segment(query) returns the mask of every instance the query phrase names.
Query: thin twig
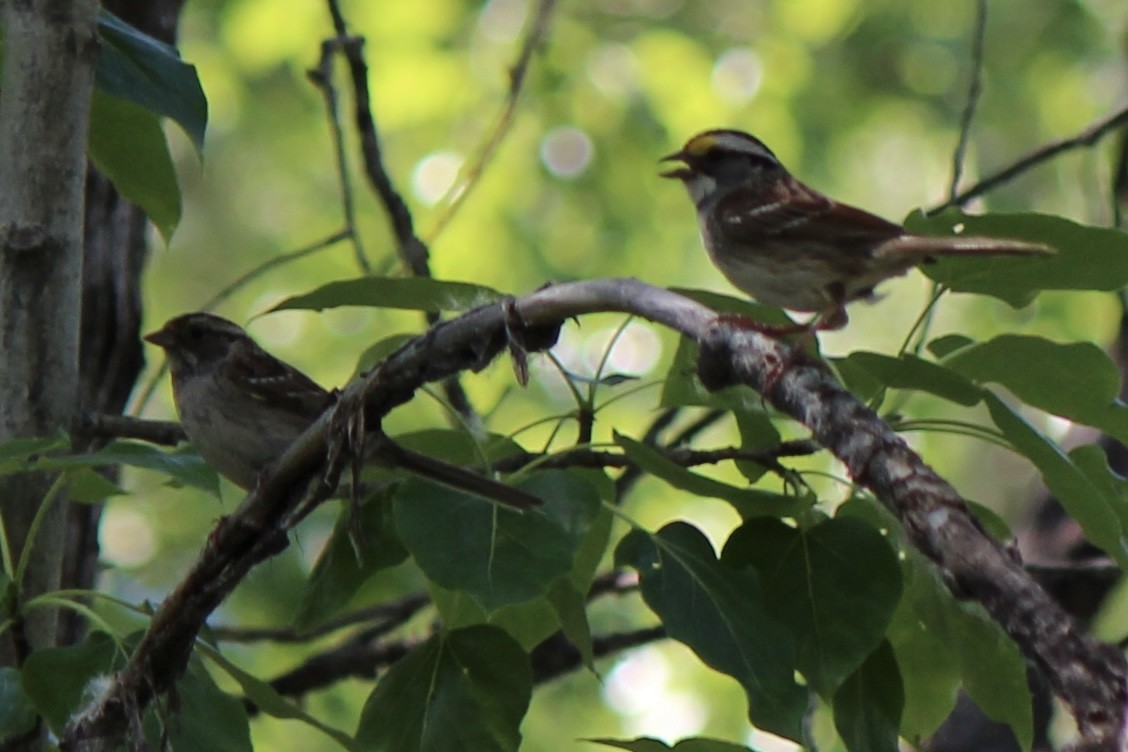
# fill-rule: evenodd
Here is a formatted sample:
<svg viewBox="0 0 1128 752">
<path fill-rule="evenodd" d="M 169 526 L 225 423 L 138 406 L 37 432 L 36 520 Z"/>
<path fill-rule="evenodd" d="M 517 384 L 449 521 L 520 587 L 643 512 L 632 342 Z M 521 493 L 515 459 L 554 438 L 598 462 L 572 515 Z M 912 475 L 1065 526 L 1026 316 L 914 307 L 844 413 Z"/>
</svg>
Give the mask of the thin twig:
<svg viewBox="0 0 1128 752">
<path fill-rule="evenodd" d="M 958 188 L 961 180 L 969 142 L 972 123 L 982 91 L 982 79 L 984 64 L 984 45 L 987 21 L 987 0 L 978 0 L 975 26 L 972 40 L 971 63 L 971 73 L 967 100 L 960 120 L 959 137 L 953 158 L 953 172 L 949 190 L 949 201 L 954 202 L 958 195 Z"/>
<path fill-rule="evenodd" d="M 1050 143 L 1036 149 L 1014 162 L 1009 166 L 982 180 L 942 204 L 927 210 L 926 214 L 932 216 L 954 206 L 960 206 L 1014 179 L 1023 173 L 1064 152 L 1078 148 L 1093 145 L 1105 136 L 1128 124 L 1128 106 L 1109 117 L 1094 124 L 1072 137 Z"/>
<path fill-rule="evenodd" d="M 764 449 L 750 449 L 739 447 L 726 447 L 709 450 L 696 450 L 685 447 L 661 447 L 656 449 L 669 461 L 685 468 L 728 461 L 752 461 L 776 471 L 778 464 L 777 459 L 782 457 L 811 455 L 822 449 L 809 440 L 789 441 Z M 630 458 L 618 452 L 583 449 L 572 449 L 551 455 L 530 452 L 510 455 L 495 462 L 493 468 L 501 472 L 513 472 L 535 462 L 538 469 L 554 468 L 558 469 L 579 467 L 592 468 L 621 468 L 636 469 L 636 465 Z"/>
<path fill-rule="evenodd" d="M 349 168 L 342 127 L 340 122 L 337 92 L 332 80 L 332 65 L 337 39 L 323 41 L 318 67 L 307 72 L 308 78 L 323 95 L 330 127 L 340 187 L 343 215 L 354 247 L 356 260 L 363 274 L 368 275 L 372 273 L 372 267 L 365 253 L 357 227 L 352 184 L 349 175 Z"/>
<path fill-rule="evenodd" d="M 115 414 L 87 413 L 79 416 L 73 430 L 77 435 L 101 438 L 133 438 L 164 446 L 175 446 L 187 439 L 182 426 L 177 422 L 149 420 Z"/>
<path fill-rule="evenodd" d="M 555 0 L 540 0 L 532 20 L 527 27 L 517 60 L 509 70 L 509 85 L 502 108 L 493 128 L 487 135 L 469 166 L 463 170 L 460 177 L 439 203 L 445 207 L 426 236 L 428 242 L 434 242 L 464 204 L 471 191 L 478 183 L 511 127 L 515 117 L 517 106 L 534 52 L 542 45 L 547 35 Z"/>
<path fill-rule="evenodd" d="M 212 311 L 236 292 L 273 269 L 291 263 L 329 248 L 350 237 L 349 229 L 345 228 L 321 240 L 293 251 L 276 256 L 248 270 L 224 287 L 197 310 L 203 311 Z M 139 415 L 148 403 L 155 391 L 157 385 L 167 370 L 168 366 L 167 359 L 162 359 L 156 371 L 148 380 L 138 394 L 129 413 L 134 416 Z"/>
<path fill-rule="evenodd" d="M 368 83 L 368 69 L 363 50 L 364 40 L 360 37 L 350 36 L 338 0 L 328 0 L 328 5 L 337 37 L 333 44 L 344 56 L 347 62 L 353 87 L 354 121 L 360 140 L 360 148 L 366 176 L 387 214 L 396 240 L 397 253 L 404 267 L 415 277 L 431 278 L 428 247 L 416 233 L 413 217 L 403 197 L 396 188 L 384 163 L 379 137 L 372 111 L 372 104 Z M 447 400 L 468 425 L 481 426 L 481 419 L 465 392 L 457 375 L 453 375 L 441 383 Z M 437 312 L 427 312 L 426 317 L 428 325 L 433 326 L 441 319 Z"/>
<path fill-rule="evenodd" d="M 247 643 L 265 641 L 280 643 L 301 643 L 310 642 L 342 629 L 370 622 L 379 622 L 373 629 L 383 630 L 379 634 L 384 634 L 402 624 L 431 602 L 429 596 L 422 594 L 414 594 L 390 603 L 379 604 L 331 619 L 310 630 L 300 631 L 292 627 L 270 628 L 250 628 L 217 626 L 211 628 L 212 635 L 219 641 Z"/>
</svg>

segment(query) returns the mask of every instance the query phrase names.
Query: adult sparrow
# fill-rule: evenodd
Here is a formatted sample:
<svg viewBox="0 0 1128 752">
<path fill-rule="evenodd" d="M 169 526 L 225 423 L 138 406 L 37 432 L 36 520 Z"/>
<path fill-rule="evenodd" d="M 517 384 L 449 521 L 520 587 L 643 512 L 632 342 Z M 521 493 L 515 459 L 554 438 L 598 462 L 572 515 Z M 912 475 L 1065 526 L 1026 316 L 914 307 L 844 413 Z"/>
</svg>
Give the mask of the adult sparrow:
<svg viewBox="0 0 1128 752">
<path fill-rule="evenodd" d="M 215 470 L 247 491 L 255 486 L 261 473 L 336 400 L 336 394 L 329 392 L 300 371 L 266 352 L 239 326 L 216 315 L 200 312 L 177 316 L 143 339 L 164 348 L 169 360 L 174 399 L 184 430 L 198 452 Z M 379 460 L 464 491 L 522 509 L 541 504 L 538 498 L 516 488 L 385 440 L 380 444 Z"/>
<path fill-rule="evenodd" d="M 939 237 L 918 235 L 863 210 L 837 202 L 795 179 L 760 140 L 742 131 L 715 128 L 694 136 L 678 151 L 662 159 L 684 164 L 662 175 L 682 181 L 696 207 L 700 232 L 712 261 L 733 285 L 762 303 L 816 314 L 809 324 L 789 329 L 837 329 L 847 324 L 846 304 L 858 299 L 872 299 L 875 285 L 941 255 L 1049 255 L 1054 251 L 1044 246 L 1006 239 L 964 236 Z"/>
</svg>

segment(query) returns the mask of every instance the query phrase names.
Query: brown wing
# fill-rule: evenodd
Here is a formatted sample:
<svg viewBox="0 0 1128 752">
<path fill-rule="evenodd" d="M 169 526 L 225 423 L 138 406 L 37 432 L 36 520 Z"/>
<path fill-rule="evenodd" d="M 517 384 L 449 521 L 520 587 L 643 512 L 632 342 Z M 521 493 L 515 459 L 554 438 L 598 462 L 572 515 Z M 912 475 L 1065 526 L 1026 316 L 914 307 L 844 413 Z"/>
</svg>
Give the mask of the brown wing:
<svg viewBox="0 0 1128 752">
<path fill-rule="evenodd" d="M 226 358 L 231 378 L 246 389 L 248 396 L 258 401 L 269 403 L 276 408 L 300 415 L 311 421 L 334 401 L 334 396 L 303 373 L 276 358 L 253 344 L 253 351 L 246 353 L 246 357 Z"/>
<path fill-rule="evenodd" d="M 777 181 L 775 185 L 737 190 L 719 202 L 716 209 L 717 230 L 733 242 L 753 245 L 770 241 L 797 243 L 831 244 L 844 251 L 868 254 L 873 246 L 904 234 L 901 226 L 854 207 L 836 202 L 796 181 Z"/>
</svg>

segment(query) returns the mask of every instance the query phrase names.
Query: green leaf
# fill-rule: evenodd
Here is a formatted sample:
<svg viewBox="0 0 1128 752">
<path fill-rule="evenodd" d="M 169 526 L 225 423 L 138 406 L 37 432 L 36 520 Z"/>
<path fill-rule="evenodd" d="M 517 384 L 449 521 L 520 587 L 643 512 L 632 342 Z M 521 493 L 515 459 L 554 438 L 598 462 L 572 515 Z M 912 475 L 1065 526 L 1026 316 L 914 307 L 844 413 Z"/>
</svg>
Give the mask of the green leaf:
<svg viewBox="0 0 1128 752">
<path fill-rule="evenodd" d="M 502 293 L 484 286 L 461 282 L 442 281 L 430 278 L 369 277 L 331 282 L 304 294 L 288 298 L 268 310 L 267 313 L 282 310 L 321 310 L 343 306 L 357 306 L 439 312 L 446 311 L 462 311 L 501 300 L 505 297 Z"/>
<path fill-rule="evenodd" d="M 419 479 L 409 479 L 398 488 L 394 502 L 395 523 L 405 544 L 427 577 L 446 589 L 466 592 L 489 613 L 503 606 L 543 597 L 556 580 L 571 573 L 576 561 L 577 552 L 600 509 L 600 499 L 593 486 L 578 475 L 564 471 L 547 471 L 534 474 L 519 486 L 544 500 L 543 507 L 522 514 L 492 505 L 474 497 Z"/>
<path fill-rule="evenodd" d="M 949 334 L 935 338 L 928 342 L 926 349 L 936 358 L 943 359 L 955 352 L 963 348 L 976 344 L 974 340 L 962 334 Z"/>
<path fill-rule="evenodd" d="M 814 500 L 808 497 L 786 496 L 756 489 L 732 486 L 695 473 L 674 463 L 654 449 L 616 432 L 613 439 L 624 450 L 625 454 L 645 472 L 661 479 L 673 486 L 696 496 L 721 499 L 733 505 L 744 519 L 759 516 L 793 517 L 810 508 Z"/>
<path fill-rule="evenodd" d="M 1025 748 L 1029 748 L 1032 729 L 1030 694 L 1026 682 L 1026 665 L 1016 645 L 979 605 L 957 600 L 945 586 L 930 561 L 908 543 L 903 529 L 893 516 L 875 500 L 861 496 L 841 506 L 838 514 L 870 520 L 884 531 L 898 552 L 904 573 L 905 593 L 888 632 L 904 685 L 905 707 L 901 723 L 902 736 L 914 741 L 932 733 L 954 708 L 958 687 L 962 686 L 990 717 L 1011 726 Z"/>
<path fill-rule="evenodd" d="M 81 503 L 99 503 L 111 496 L 127 494 L 125 490 L 99 473 L 89 468 L 78 468 L 67 472 L 68 483 L 67 496 L 70 501 Z"/>
<path fill-rule="evenodd" d="M 689 752 L 751 752 L 749 748 L 728 742 L 707 738 L 700 738 L 683 739 L 671 747 L 659 740 L 647 737 L 641 737 L 631 740 L 623 740 L 607 738 L 592 738 L 585 741 L 634 752 Z"/>
<path fill-rule="evenodd" d="M 175 49 L 132 27 L 103 8 L 98 21 L 101 42 L 96 71 L 96 87 L 117 98 L 128 100 L 155 114 L 169 118 L 178 123 L 189 136 L 198 151 L 202 150 L 207 120 L 207 101 L 193 65 L 183 62 Z"/>
<path fill-rule="evenodd" d="M 975 292 L 994 296 L 1015 307 L 1027 305 L 1040 290 L 1093 290 L 1116 291 L 1128 285 L 1128 235 L 1115 229 L 1081 225 L 1061 217 L 1036 214 L 991 214 L 979 216 L 964 215 L 955 210 L 927 219 L 918 213 L 907 219 L 906 227 L 915 232 L 950 235 L 953 227 L 962 225 L 964 234 L 1011 238 L 1049 245 L 1057 250 L 1056 256 L 1035 258 L 975 256 L 946 257 L 922 268 L 928 276 L 958 292 Z"/>
<path fill-rule="evenodd" d="M 99 678 L 108 676 L 119 667 L 120 654 L 110 636 L 102 632 L 92 632 L 78 645 L 59 648 L 48 648 L 35 651 L 28 657 L 23 667 L 22 680 L 23 690 L 55 734 L 60 733 L 70 718 L 80 707 L 89 684 Z"/>
<path fill-rule="evenodd" d="M 1118 369 L 1102 349 L 1089 342 L 1058 344 L 1037 336 L 1003 335 L 986 342 L 965 347 L 946 359 L 945 366 L 978 382 L 994 382 L 1004 386 L 1029 405 L 1099 428 L 1123 441 L 1128 441 L 1128 409 L 1117 400 L 1120 384 Z"/>
<path fill-rule="evenodd" d="M 733 413 L 741 439 L 741 447 L 745 449 L 753 449 L 777 446 L 781 439 L 779 432 L 774 422 L 761 410 L 750 411 L 746 410 L 738 410 Z M 751 482 L 755 482 L 767 472 L 767 468 L 755 462 L 746 460 L 738 460 L 734 463 L 743 476 Z"/>
<path fill-rule="evenodd" d="M 519 727 L 531 698 L 532 680 L 528 658 L 519 645 L 498 628 L 478 626 L 434 636 L 392 666 L 379 682 L 364 705 L 355 738 L 357 747 L 368 752 L 465 752 L 469 750 L 517 752 L 521 739 Z"/>
<path fill-rule="evenodd" d="M 412 334 L 396 334 L 384 338 L 371 345 L 360 355 L 353 377 L 357 377 L 362 373 L 366 373 L 390 355 L 417 336 Z"/>
<path fill-rule="evenodd" d="M 1026 664 L 1016 645 L 978 604 L 955 599 L 923 556 L 915 552 L 911 554 L 914 573 L 912 581 L 914 611 L 917 618 L 927 624 L 931 631 L 947 644 L 959 667 L 963 688 L 988 717 L 1011 726 L 1023 749 L 1030 749 L 1033 730 L 1031 698 L 1027 682 Z"/>
<path fill-rule="evenodd" d="M 869 524 L 853 518 L 830 519 L 805 529 L 791 527 L 777 520 L 760 518 L 746 522 L 731 535 L 723 550 L 722 562 L 734 567 L 750 566 L 757 571 L 767 607 L 773 616 L 789 626 L 798 644 L 798 667 L 812 686 L 828 699 L 848 676 L 857 670 L 881 642 L 902 593 L 901 573 L 896 556 L 883 536 Z"/>
<path fill-rule="evenodd" d="M 324 733 L 337 742 L 343 748 L 351 750 L 357 749 L 350 736 L 339 730 L 326 725 L 283 697 L 268 683 L 248 673 L 227 659 L 217 651 L 207 646 L 196 647 L 238 683 L 247 699 L 254 703 L 258 710 L 276 718 L 298 720 Z"/>
<path fill-rule="evenodd" d="M 183 752 L 249 752 L 253 750 L 247 713 L 241 701 L 221 691 L 199 661 L 194 659 L 185 673 L 176 683 L 175 695 L 178 701 L 178 709 L 174 718 L 158 718 L 157 714 L 150 714 L 147 719 L 146 729 L 152 748 L 160 748 L 160 740 L 167 733 L 167 748 Z"/>
<path fill-rule="evenodd" d="M 71 443 L 66 436 L 59 437 L 29 438 L 20 438 L 0 443 L 0 474 L 7 474 L 13 472 L 22 472 L 26 470 L 26 463 L 48 454 L 69 449 Z"/>
<path fill-rule="evenodd" d="M 993 421 L 1015 448 L 1038 468 L 1047 487 L 1061 503 L 1071 517 L 1080 524 L 1088 540 L 1108 553 L 1123 567 L 1128 567 L 1128 546 L 1123 519 L 1124 496 L 1109 484 L 1097 481 L 1073 462 L 1058 445 L 1043 435 L 1012 408 L 992 393 L 985 392 L 986 403 Z"/>
<path fill-rule="evenodd" d="M 12 667 L 0 667 L 0 739 L 15 737 L 31 731 L 37 720 L 36 710 L 30 698 L 23 689 L 20 671 Z"/>
<path fill-rule="evenodd" d="M 844 360 L 854 367 L 862 369 L 885 387 L 924 391 L 958 404 L 968 406 L 976 405 L 981 399 L 981 389 L 954 369 L 947 366 L 927 361 L 910 354 L 904 354 L 898 358 L 872 352 L 856 351 L 847 357 L 836 361 L 836 367 L 841 368 Z"/>
<path fill-rule="evenodd" d="M 195 452 L 186 450 L 164 451 L 148 444 L 126 441 L 114 441 L 96 453 L 73 455 L 55 455 L 42 457 L 15 467 L 3 466 L 0 473 L 23 471 L 70 471 L 81 468 L 95 468 L 110 465 L 124 465 L 158 471 L 167 474 L 178 483 L 203 490 L 218 496 L 219 488 L 218 476 Z"/>
<path fill-rule="evenodd" d="M 393 489 L 387 488 L 371 496 L 354 511 L 349 503 L 343 504 L 332 534 L 312 570 L 294 620 L 294 628 L 300 631 L 313 629 L 339 614 L 362 586 L 374 575 L 405 560 L 408 554 L 397 534 L 392 520 L 391 503 Z"/>
<path fill-rule="evenodd" d="M 95 90 L 91 107 L 88 147 L 88 153 L 91 160 L 125 198 L 141 207 L 157 227 L 167 244 L 178 224 L 181 216 L 181 195 L 168 145 L 158 117 L 138 104 Z"/>
<path fill-rule="evenodd" d="M 849 752 L 896 752 L 900 749 L 897 738 L 904 701 L 904 695 L 897 660 L 888 642 L 883 641 L 858 669 L 834 693 L 833 706 L 835 727 Z"/>
<path fill-rule="evenodd" d="M 548 599 L 557 615 L 562 629 L 569 642 L 579 650 L 584 666 L 594 673 L 594 651 L 591 630 L 587 615 L 585 594 L 580 592 L 568 579 L 560 579 L 549 590 Z"/>
<path fill-rule="evenodd" d="M 807 692 L 795 683 L 795 647 L 788 629 L 770 615 L 753 572 L 737 569 L 718 562 L 709 543 L 702 533 L 686 523 L 671 523 L 654 536 L 636 528 L 621 541 L 615 553 L 616 565 L 638 569 L 644 601 L 660 618 L 669 636 L 690 646 L 706 664 L 734 678 L 744 687 L 749 703 L 749 719 L 760 728 L 798 741 L 807 707 Z"/>
</svg>

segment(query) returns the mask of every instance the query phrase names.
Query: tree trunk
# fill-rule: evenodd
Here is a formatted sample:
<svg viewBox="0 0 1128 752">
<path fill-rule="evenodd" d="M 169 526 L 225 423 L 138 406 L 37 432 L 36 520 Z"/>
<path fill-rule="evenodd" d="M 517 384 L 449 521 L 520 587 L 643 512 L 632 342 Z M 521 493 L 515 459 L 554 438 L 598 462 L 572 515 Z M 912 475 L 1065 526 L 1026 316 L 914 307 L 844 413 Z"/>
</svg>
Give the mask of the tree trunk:
<svg viewBox="0 0 1128 752">
<path fill-rule="evenodd" d="M 0 442 L 19 437 L 55 435 L 69 428 L 78 400 L 78 354 L 84 196 L 88 121 L 97 52 L 96 0 L 41 0 L 37 2 L 7 2 L 0 6 L 5 34 L 3 79 L 0 83 Z M 30 554 L 20 587 L 21 602 L 58 586 L 64 541 L 64 507 L 58 499 L 43 518 L 32 541 L 28 535 L 55 478 L 48 474 L 10 476 L 0 481 L 0 514 L 16 562 L 27 548 Z M 11 638 L 0 643 L 0 665 L 16 665 L 29 649 L 51 645 L 55 638 L 55 614 L 41 609 L 31 612 L 28 623 L 17 623 Z"/>
</svg>

